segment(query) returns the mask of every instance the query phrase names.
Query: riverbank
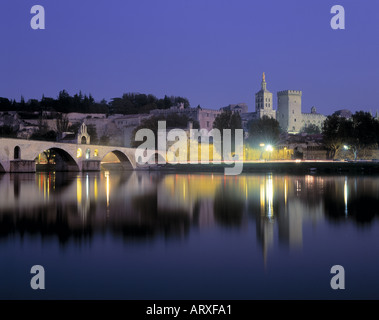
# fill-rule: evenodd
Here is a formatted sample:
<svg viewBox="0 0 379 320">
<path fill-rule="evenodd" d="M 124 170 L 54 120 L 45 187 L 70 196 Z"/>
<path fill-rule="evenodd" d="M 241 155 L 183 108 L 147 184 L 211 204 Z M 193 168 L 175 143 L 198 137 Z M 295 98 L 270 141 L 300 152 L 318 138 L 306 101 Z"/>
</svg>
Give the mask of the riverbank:
<svg viewBox="0 0 379 320">
<path fill-rule="evenodd" d="M 243 173 L 255 172 L 294 173 L 340 173 L 344 172 L 359 173 L 379 173 L 379 162 L 375 161 L 358 161 L 354 162 L 342 161 L 272 161 L 263 162 L 245 162 L 243 165 Z M 224 172 L 226 167 L 233 167 L 225 164 L 163 164 L 165 165 L 151 166 L 148 170 L 155 171 L 188 172 Z"/>
</svg>

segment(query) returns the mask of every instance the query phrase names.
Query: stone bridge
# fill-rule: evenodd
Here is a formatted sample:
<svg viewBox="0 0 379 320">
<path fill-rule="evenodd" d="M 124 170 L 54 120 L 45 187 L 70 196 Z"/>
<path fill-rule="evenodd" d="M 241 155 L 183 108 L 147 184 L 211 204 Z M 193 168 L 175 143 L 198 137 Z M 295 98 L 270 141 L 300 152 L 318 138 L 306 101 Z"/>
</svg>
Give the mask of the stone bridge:
<svg viewBox="0 0 379 320">
<path fill-rule="evenodd" d="M 55 158 L 55 171 L 99 171 L 101 163 L 105 156 L 112 153 L 119 159 L 123 169 L 128 169 L 133 170 L 140 166 L 136 163 L 135 154 L 136 149 L 123 147 L 68 143 L 17 139 L 0 138 L 0 172 L 36 172 L 36 160 L 40 154 L 47 150 L 54 150 Z"/>
</svg>

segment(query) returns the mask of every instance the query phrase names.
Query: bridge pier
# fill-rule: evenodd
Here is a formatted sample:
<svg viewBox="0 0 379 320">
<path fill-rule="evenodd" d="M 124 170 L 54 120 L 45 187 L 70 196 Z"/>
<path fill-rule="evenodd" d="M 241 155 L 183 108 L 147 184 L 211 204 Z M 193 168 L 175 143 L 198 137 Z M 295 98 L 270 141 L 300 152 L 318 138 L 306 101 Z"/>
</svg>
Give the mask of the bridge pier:
<svg viewBox="0 0 379 320">
<path fill-rule="evenodd" d="M 9 172 L 14 173 L 31 173 L 36 172 L 36 167 L 35 160 L 10 160 L 10 165 Z"/>
<path fill-rule="evenodd" d="M 96 160 L 90 159 L 92 160 L 83 160 L 82 163 L 82 171 L 100 171 L 101 169 L 101 160 Z"/>
</svg>

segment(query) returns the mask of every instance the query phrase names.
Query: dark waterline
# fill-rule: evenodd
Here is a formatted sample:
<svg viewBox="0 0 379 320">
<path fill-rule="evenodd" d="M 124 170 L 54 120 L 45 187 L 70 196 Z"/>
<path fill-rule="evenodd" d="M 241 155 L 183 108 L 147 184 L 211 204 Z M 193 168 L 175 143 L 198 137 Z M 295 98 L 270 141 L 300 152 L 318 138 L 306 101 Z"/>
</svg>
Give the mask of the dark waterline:
<svg viewBox="0 0 379 320">
<path fill-rule="evenodd" d="M 0 175 L 0 299 L 375 299 L 379 298 L 379 280 L 377 276 L 379 240 L 378 210 L 379 206 L 379 177 L 366 175 L 319 175 L 245 174 L 238 176 L 206 173 L 200 174 L 145 172 L 119 172 L 63 173 L 7 174 Z M 330 267 L 339 264 L 346 269 L 346 290 L 335 291 L 330 288 Z M 37 264 L 44 266 L 46 273 L 46 290 L 35 291 L 30 288 L 30 268 Z"/>
</svg>

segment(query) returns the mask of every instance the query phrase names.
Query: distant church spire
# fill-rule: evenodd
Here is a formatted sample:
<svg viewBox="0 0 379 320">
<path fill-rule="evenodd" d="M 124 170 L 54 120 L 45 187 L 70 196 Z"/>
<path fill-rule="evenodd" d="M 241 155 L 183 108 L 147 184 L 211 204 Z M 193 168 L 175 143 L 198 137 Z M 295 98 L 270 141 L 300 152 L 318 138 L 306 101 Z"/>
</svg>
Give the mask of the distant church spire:
<svg viewBox="0 0 379 320">
<path fill-rule="evenodd" d="M 263 71 L 262 77 L 262 81 L 261 86 L 263 91 L 267 90 L 266 89 L 266 87 L 265 74 Z"/>
</svg>

